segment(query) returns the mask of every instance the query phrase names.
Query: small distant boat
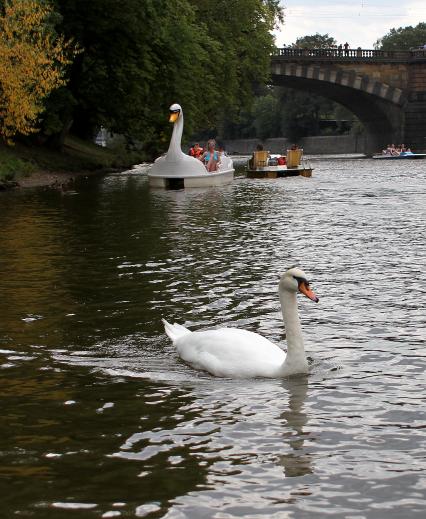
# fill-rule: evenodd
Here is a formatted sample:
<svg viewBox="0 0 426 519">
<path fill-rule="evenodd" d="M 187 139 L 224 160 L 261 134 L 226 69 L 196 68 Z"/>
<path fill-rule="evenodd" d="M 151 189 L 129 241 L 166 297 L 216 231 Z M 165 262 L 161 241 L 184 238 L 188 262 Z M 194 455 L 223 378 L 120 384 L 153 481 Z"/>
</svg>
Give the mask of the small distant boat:
<svg viewBox="0 0 426 519">
<path fill-rule="evenodd" d="M 385 160 L 403 160 L 403 159 L 407 160 L 420 159 L 425 159 L 426 157 L 426 153 L 401 152 L 401 153 L 396 155 L 386 154 L 379 154 L 373 155 L 372 159 Z"/>
<path fill-rule="evenodd" d="M 247 178 L 274 178 L 296 176 L 312 177 L 313 168 L 306 163 L 302 161 L 303 150 L 298 149 L 296 150 L 287 150 L 287 156 L 283 157 L 274 154 L 270 155 L 267 151 L 261 150 L 253 152 L 252 158 L 248 161 L 247 168 Z M 285 157 L 285 163 L 279 163 Z"/>
</svg>

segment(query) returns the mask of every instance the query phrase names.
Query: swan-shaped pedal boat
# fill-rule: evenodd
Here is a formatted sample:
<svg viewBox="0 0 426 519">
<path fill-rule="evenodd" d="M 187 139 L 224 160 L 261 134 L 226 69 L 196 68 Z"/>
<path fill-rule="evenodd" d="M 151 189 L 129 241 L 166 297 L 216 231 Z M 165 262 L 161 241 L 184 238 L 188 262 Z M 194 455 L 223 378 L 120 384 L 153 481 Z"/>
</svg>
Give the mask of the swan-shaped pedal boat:
<svg viewBox="0 0 426 519">
<path fill-rule="evenodd" d="M 287 344 L 287 354 L 279 347 L 260 335 L 249 331 L 235 328 L 225 328 L 192 332 L 183 326 L 176 324 L 172 325 L 163 319 L 166 333 L 172 341 L 182 359 L 191 366 L 197 369 L 206 371 L 217 377 L 240 378 L 262 377 L 275 378 L 307 373 L 308 367 L 298 313 L 296 296 L 299 291 L 313 301 L 318 302 L 318 298 L 311 289 L 305 273 L 297 267 L 292 267 L 281 276 L 279 284 L 279 294 L 283 318 L 286 330 Z"/>
<path fill-rule="evenodd" d="M 201 161 L 182 152 L 181 147 L 181 142 L 184 120 L 182 107 L 178 104 L 174 104 L 170 106 L 170 116 L 169 121 L 174 124 L 172 136 L 167 154 L 156 159 L 148 174 L 150 185 L 154 187 L 169 188 L 203 187 L 223 185 L 232 182 L 234 177 L 233 160 L 226 156 L 222 156 L 220 162 L 218 170 L 214 172 L 208 172 Z"/>
</svg>

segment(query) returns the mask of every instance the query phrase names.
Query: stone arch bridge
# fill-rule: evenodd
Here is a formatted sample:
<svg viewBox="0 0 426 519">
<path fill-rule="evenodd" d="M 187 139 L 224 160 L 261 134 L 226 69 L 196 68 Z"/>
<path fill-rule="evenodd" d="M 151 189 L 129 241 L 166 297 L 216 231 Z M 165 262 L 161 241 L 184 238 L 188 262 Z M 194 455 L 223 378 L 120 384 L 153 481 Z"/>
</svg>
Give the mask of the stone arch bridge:
<svg viewBox="0 0 426 519">
<path fill-rule="evenodd" d="M 365 152 L 370 153 L 382 149 L 387 143 L 404 143 L 417 151 L 426 151 L 426 49 L 407 51 L 397 51 L 321 49 L 307 49 L 286 48 L 277 50 L 272 57 L 272 84 L 308 91 L 336 101 L 347 108 L 358 117 L 365 127 L 367 135 Z"/>
</svg>

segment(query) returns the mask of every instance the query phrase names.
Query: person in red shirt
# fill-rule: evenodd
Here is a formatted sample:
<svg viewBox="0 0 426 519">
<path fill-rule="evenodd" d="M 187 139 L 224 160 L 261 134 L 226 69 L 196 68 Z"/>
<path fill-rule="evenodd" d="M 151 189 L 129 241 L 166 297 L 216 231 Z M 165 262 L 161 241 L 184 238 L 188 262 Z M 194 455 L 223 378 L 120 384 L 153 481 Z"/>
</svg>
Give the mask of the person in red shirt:
<svg viewBox="0 0 426 519">
<path fill-rule="evenodd" d="M 203 152 L 204 151 L 202 147 L 200 147 L 199 143 L 195 143 L 193 147 L 191 147 L 190 152 L 189 154 L 194 157 L 198 159 L 199 159 Z"/>
</svg>

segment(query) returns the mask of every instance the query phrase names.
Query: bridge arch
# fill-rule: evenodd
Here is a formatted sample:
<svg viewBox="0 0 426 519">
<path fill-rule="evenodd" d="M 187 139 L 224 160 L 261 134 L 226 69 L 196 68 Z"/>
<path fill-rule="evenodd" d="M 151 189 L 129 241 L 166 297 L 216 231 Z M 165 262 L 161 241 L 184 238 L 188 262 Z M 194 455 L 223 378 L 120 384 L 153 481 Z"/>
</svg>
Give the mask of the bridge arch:
<svg viewBox="0 0 426 519">
<path fill-rule="evenodd" d="M 350 72 L 328 67 L 324 68 L 314 65 L 309 65 L 285 63 L 276 62 L 272 66 L 272 76 L 281 76 L 316 81 L 323 81 L 335 85 L 353 89 L 379 98 L 383 100 L 399 106 L 403 106 L 405 102 L 405 98 L 403 90 L 392 86 L 365 75 L 359 75 L 354 71 Z"/>
<path fill-rule="evenodd" d="M 312 63 L 312 57 L 305 59 L 296 58 L 284 59 L 280 55 L 272 58 L 271 68 L 273 84 L 311 92 L 330 99 L 344 106 L 358 117 L 366 129 L 366 152 L 370 153 L 378 150 L 390 142 L 404 142 L 404 111 L 407 101 L 406 91 L 401 88 L 389 84 L 369 75 L 357 72 L 355 63 L 345 63 L 346 69 L 331 62 L 322 62 L 324 58 L 318 59 L 319 63 Z"/>
</svg>

